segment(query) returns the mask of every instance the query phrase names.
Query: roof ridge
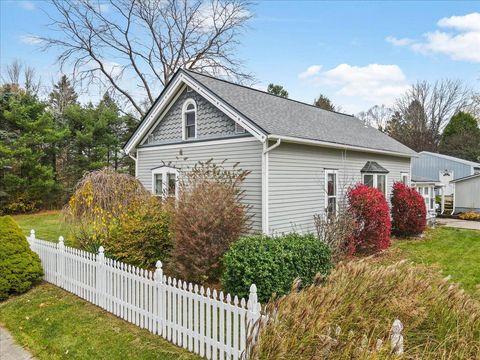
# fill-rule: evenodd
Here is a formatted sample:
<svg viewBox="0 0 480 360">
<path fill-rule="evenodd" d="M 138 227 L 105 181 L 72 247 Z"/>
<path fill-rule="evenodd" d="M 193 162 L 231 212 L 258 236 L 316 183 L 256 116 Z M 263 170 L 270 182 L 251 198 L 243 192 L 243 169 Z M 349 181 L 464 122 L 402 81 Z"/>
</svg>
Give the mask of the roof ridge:
<svg viewBox="0 0 480 360">
<path fill-rule="evenodd" d="M 464 163 L 469 164 L 472 166 L 476 166 L 480 165 L 480 162 L 477 162 L 460 158 L 455 156 L 444 154 L 437 152 L 425 151 L 421 151 L 420 154 L 422 153 L 429 154 L 436 156 L 438 156 L 444 158 L 448 160 L 460 162 Z"/>
<path fill-rule="evenodd" d="M 274 97 L 284 100 L 291 101 L 303 105 L 307 106 L 312 107 L 318 110 L 323 111 L 334 113 L 355 118 L 357 118 L 353 114 L 349 114 L 337 111 L 327 110 L 298 100 L 287 98 L 277 95 L 269 93 L 269 92 L 258 89 L 223 79 L 215 77 L 211 75 L 202 73 L 188 69 L 181 68 L 181 70 L 203 76 L 219 81 L 220 81 L 236 86 L 244 88 L 250 90 L 255 91 Z"/>
</svg>

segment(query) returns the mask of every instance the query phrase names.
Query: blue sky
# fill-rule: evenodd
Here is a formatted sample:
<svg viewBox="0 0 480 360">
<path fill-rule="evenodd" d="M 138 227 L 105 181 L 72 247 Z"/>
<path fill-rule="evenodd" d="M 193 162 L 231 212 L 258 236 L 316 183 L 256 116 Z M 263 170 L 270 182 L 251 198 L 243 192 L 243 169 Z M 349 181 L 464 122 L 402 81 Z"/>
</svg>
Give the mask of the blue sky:
<svg viewBox="0 0 480 360">
<path fill-rule="evenodd" d="M 400 2 L 313 2 L 260 1 L 251 9 L 255 17 L 250 21 L 248 30 L 243 36 L 238 55 L 245 60 L 245 67 L 254 74 L 258 80 L 257 88 L 265 88 L 270 81 L 283 85 L 289 92 L 291 98 L 311 103 L 318 94 L 324 93 L 347 112 L 355 113 L 376 104 L 389 104 L 412 83 L 418 80 L 434 81 L 443 78 L 460 78 L 475 90 L 480 91 L 480 5 L 479 1 L 463 2 L 459 1 L 421 2 L 406 1 Z M 50 4 L 42 1 L 14 1 L 2 0 L 1 5 L 1 30 L 0 63 L 3 67 L 15 57 L 37 68 L 44 81 L 49 85 L 58 75 L 58 69 L 54 64 L 57 51 L 39 52 L 35 36 L 48 34 L 48 18 L 41 9 L 49 10 Z M 92 90 L 91 94 L 83 95 L 81 99 L 94 98 L 99 95 Z"/>
</svg>

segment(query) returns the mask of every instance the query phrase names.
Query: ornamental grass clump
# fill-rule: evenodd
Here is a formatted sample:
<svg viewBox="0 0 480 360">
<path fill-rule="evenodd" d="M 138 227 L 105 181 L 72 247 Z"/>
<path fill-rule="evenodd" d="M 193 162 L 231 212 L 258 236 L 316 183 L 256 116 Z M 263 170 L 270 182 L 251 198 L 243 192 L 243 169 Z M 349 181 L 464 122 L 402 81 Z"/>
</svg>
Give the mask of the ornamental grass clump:
<svg viewBox="0 0 480 360">
<path fill-rule="evenodd" d="M 387 266 L 376 265 L 368 258 L 362 260 L 339 264 L 326 279 L 300 291 L 294 289 L 287 296 L 270 303 L 266 310 L 270 320 L 260 326 L 259 340 L 256 345 L 248 344 L 253 359 L 398 359 L 392 352 L 390 345 L 390 330 L 395 319 L 400 319 L 404 326 L 403 332 L 405 352 L 401 359 L 478 359 L 480 352 L 480 304 L 468 296 L 447 278 L 442 280 L 430 269 L 403 261 Z"/>
<path fill-rule="evenodd" d="M 395 182 L 393 186 L 391 200 L 392 210 L 392 231 L 395 235 L 404 237 L 418 235 L 424 231 L 426 227 L 426 208 L 424 199 L 418 192 L 417 190 L 400 182 Z"/>
</svg>

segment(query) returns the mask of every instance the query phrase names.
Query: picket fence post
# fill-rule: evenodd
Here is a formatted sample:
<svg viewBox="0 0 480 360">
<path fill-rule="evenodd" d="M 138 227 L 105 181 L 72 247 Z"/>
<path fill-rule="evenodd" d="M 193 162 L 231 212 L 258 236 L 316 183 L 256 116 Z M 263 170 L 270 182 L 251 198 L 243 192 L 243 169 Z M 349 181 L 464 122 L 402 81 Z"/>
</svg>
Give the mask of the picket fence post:
<svg viewBox="0 0 480 360">
<path fill-rule="evenodd" d="M 56 285 L 64 289 L 65 285 L 64 279 L 65 275 L 65 249 L 64 240 L 63 236 L 60 236 L 57 244 L 56 251 L 57 249 L 56 263 L 57 261 L 56 268 L 57 270 Z"/>
<path fill-rule="evenodd" d="M 162 293 L 163 288 L 162 285 L 163 274 L 162 263 L 159 259 L 156 263 L 156 269 L 154 273 L 155 288 L 154 295 L 154 313 L 155 317 L 154 326 L 154 333 L 160 334 L 162 333 L 161 329 L 162 329 L 164 319 L 162 317 L 163 313 L 162 310 L 162 306 L 165 306 L 162 301 L 163 298 Z"/>
<path fill-rule="evenodd" d="M 251 336 L 252 340 L 255 341 L 257 333 L 256 329 L 259 327 L 256 324 L 260 316 L 260 305 L 258 302 L 257 289 L 255 284 L 250 285 L 250 290 L 249 297 L 247 303 L 247 337 Z"/>
<path fill-rule="evenodd" d="M 29 242 L 33 243 L 35 239 L 35 230 L 33 229 L 31 229 L 30 232 Z"/>
<path fill-rule="evenodd" d="M 106 304 L 105 299 L 106 285 L 105 287 L 106 281 L 106 275 L 105 262 L 104 249 L 101 245 L 98 250 L 96 265 L 96 279 L 95 277 L 96 285 L 96 291 L 97 295 L 96 304 L 104 309 Z"/>
</svg>

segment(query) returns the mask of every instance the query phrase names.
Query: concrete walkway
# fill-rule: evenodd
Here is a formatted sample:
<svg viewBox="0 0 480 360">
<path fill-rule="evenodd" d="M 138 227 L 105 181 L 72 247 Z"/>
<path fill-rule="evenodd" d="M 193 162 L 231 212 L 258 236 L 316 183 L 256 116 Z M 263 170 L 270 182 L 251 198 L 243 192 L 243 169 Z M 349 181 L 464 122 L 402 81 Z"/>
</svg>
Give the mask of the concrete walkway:
<svg viewBox="0 0 480 360">
<path fill-rule="evenodd" d="M 17 344 L 15 342 L 11 335 L 7 330 L 0 326 L 0 360 L 34 360 L 35 358 L 27 351 Z"/>
<path fill-rule="evenodd" d="M 437 218 L 436 220 L 437 224 L 446 226 L 450 227 L 459 228 L 465 229 L 480 230 L 480 222 L 478 221 L 470 221 L 458 219 L 444 218 Z"/>
</svg>

